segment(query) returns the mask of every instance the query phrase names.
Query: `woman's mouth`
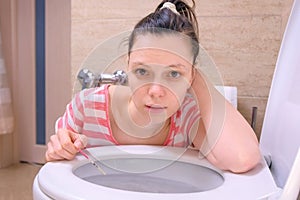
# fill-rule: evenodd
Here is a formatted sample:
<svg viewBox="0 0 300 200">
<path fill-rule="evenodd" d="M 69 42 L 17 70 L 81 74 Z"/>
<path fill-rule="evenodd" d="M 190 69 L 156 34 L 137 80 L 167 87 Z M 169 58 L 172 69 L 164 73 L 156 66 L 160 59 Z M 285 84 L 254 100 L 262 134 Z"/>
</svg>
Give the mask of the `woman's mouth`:
<svg viewBox="0 0 300 200">
<path fill-rule="evenodd" d="M 145 105 L 147 111 L 151 112 L 152 113 L 157 113 L 166 112 L 164 111 L 168 108 L 166 106 L 158 105 Z"/>
</svg>

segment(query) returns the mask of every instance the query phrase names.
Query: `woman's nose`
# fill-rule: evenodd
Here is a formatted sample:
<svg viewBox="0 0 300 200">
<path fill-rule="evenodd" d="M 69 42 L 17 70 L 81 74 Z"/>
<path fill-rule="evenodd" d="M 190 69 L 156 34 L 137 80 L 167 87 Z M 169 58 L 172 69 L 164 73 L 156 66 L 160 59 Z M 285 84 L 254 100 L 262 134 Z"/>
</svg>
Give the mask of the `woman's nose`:
<svg viewBox="0 0 300 200">
<path fill-rule="evenodd" d="M 156 83 L 152 83 L 154 84 L 151 84 L 149 88 L 148 93 L 151 97 L 155 97 L 155 98 L 164 96 L 165 94 L 165 90 L 164 86 L 161 85 Z"/>
</svg>

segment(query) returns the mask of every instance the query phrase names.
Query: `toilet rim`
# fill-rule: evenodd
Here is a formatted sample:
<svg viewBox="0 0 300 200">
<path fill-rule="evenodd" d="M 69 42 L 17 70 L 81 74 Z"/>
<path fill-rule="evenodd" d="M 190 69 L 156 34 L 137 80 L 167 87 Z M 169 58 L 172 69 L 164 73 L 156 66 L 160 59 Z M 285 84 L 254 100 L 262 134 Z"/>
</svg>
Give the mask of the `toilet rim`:
<svg viewBox="0 0 300 200">
<path fill-rule="evenodd" d="M 171 163 L 175 161 L 179 161 L 193 164 L 202 166 L 207 168 L 217 173 L 223 178 L 223 171 L 217 168 L 210 163 L 205 159 L 199 158 L 199 151 L 191 148 L 185 148 L 165 146 L 140 145 L 119 145 L 117 146 L 108 146 L 92 148 L 88 149 L 89 152 L 101 162 L 102 161 L 113 159 L 118 158 L 116 159 L 125 158 L 141 158 L 160 159 L 169 160 Z M 73 170 L 83 165 L 82 163 L 77 162 Z M 106 165 L 103 161 L 101 164 Z M 86 164 L 89 161 L 85 160 Z"/>
<path fill-rule="evenodd" d="M 128 191 L 116 189 L 94 184 L 84 180 L 74 175 L 73 171 L 79 167 L 88 163 L 88 162 L 83 156 L 79 155 L 72 161 L 51 162 L 42 167 L 36 178 L 42 191 L 51 198 L 64 199 L 90 199 L 99 197 L 99 195 L 109 197 L 113 199 L 123 197 L 121 198 L 142 199 L 154 199 L 152 198 L 167 199 L 182 198 L 199 199 L 199 197 L 208 198 L 218 198 L 221 193 L 223 197 L 233 198 L 233 193 L 235 193 L 236 189 L 242 194 L 241 190 L 247 191 L 248 190 L 256 185 L 253 181 L 256 182 L 261 180 L 260 178 L 268 179 L 268 187 L 258 193 L 256 197 L 259 197 L 274 192 L 276 186 L 269 171 L 263 161 L 257 168 L 256 172 L 248 173 L 242 175 L 223 172 L 213 166 L 205 159 L 199 159 L 197 151 L 188 149 L 180 158 L 179 161 L 191 163 L 203 166 L 211 169 L 219 173 L 224 179 L 224 183 L 220 186 L 214 189 L 203 192 L 185 193 L 151 193 Z M 128 153 L 133 151 L 142 155 L 149 155 L 146 153 L 158 151 L 157 147 L 138 145 L 125 145 L 127 146 L 109 147 L 100 147 L 89 149 L 93 154 L 93 150 L 101 153 L 107 157 L 103 156 L 103 160 L 114 157 L 119 157 L 120 151 Z M 166 150 L 164 153 L 170 150 L 179 150 L 173 147 L 166 147 L 158 150 Z M 241 186 L 240 181 L 243 181 L 243 189 L 237 189 Z M 249 193 L 254 193 L 251 189 Z"/>
</svg>

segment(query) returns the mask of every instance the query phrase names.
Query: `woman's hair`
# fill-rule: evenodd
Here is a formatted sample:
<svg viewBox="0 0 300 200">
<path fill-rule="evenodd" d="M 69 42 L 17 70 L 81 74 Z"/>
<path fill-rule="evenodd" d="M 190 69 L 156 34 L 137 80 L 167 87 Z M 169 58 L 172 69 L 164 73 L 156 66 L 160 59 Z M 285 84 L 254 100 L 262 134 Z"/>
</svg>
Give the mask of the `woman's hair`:
<svg viewBox="0 0 300 200">
<path fill-rule="evenodd" d="M 158 6 L 153 13 L 151 13 L 138 22 L 135 26 L 129 38 L 129 43 L 128 54 L 130 54 L 133 45 L 136 37 L 141 34 L 151 33 L 153 34 L 176 33 L 180 33 L 188 36 L 191 40 L 192 47 L 192 51 L 194 56 L 193 63 L 195 63 L 197 56 L 199 52 L 198 29 L 198 25 L 196 17 L 194 11 L 195 4 L 194 0 L 191 0 L 193 4 L 191 8 L 188 4 L 181 0 L 163 0 Z M 168 4 L 168 6 L 165 5 Z"/>
</svg>

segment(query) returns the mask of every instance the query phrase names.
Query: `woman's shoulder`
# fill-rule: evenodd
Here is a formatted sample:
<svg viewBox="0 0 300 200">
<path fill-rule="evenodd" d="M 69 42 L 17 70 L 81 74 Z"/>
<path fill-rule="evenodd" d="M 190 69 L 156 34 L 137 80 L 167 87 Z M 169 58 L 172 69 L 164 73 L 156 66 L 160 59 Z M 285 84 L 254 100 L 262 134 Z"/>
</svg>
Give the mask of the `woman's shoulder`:
<svg viewBox="0 0 300 200">
<path fill-rule="evenodd" d="M 108 92 L 109 85 L 102 85 L 98 87 L 96 87 L 88 88 L 81 91 L 80 90 L 80 95 L 87 96 L 95 95 L 96 93 L 96 95 L 99 94 L 103 94 L 107 92 Z"/>
<path fill-rule="evenodd" d="M 124 101 L 129 99 L 131 94 L 131 91 L 129 87 L 128 86 L 118 85 L 110 85 L 108 90 L 110 98 L 115 100 L 117 99 L 122 101 L 120 102 L 124 102 Z"/>
<path fill-rule="evenodd" d="M 84 101 L 89 101 L 103 103 L 108 102 L 113 100 L 119 102 L 119 103 L 129 99 L 130 93 L 130 88 L 126 86 L 116 85 L 112 85 L 106 84 L 108 85 L 103 85 L 99 87 L 90 88 L 82 90 L 79 95 L 81 97 L 78 97 Z"/>
<path fill-rule="evenodd" d="M 109 85 L 103 85 L 99 87 L 87 88 L 80 91 L 76 94 L 75 93 L 74 99 L 80 100 L 82 103 L 86 101 L 95 101 L 93 102 L 105 101 L 108 95 L 108 91 Z"/>
</svg>

